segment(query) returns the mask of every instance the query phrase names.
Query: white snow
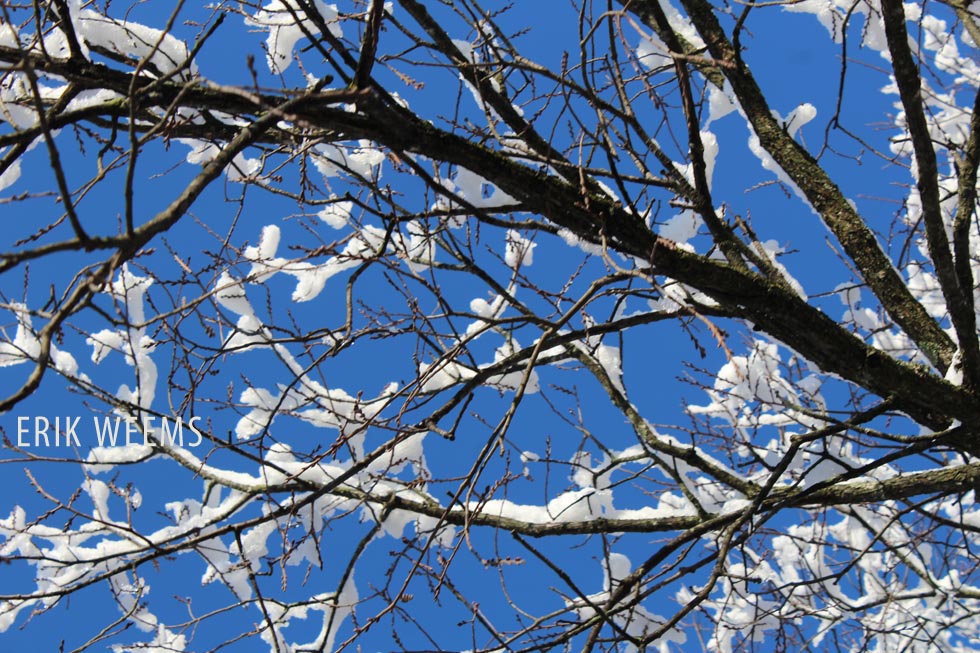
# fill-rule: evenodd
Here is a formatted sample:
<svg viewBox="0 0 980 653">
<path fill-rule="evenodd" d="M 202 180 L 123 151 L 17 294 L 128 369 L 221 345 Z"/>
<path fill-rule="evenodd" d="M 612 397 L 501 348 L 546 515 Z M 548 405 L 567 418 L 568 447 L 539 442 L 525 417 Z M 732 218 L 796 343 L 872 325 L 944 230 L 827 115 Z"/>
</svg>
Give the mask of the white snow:
<svg viewBox="0 0 980 653">
<path fill-rule="evenodd" d="M 273 0 L 252 16 L 245 19 L 246 25 L 270 32 L 266 42 L 268 68 L 275 73 L 285 71 L 292 62 L 294 48 L 299 41 L 306 37 L 304 31 L 315 36 L 320 34 L 320 30 L 298 5 L 294 0 Z M 330 32 L 334 37 L 340 38 L 344 35 L 338 20 L 337 5 L 326 4 L 320 0 L 313 0 L 313 4 L 327 25 Z"/>
<path fill-rule="evenodd" d="M 517 231 L 512 229 L 507 231 L 506 238 L 506 242 L 505 263 L 510 267 L 516 269 L 520 267 L 527 267 L 533 264 L 533 251 L 537 245 Z"/>
<path fill-rule="evenodd" d="M 318 217 L 334 229 L 341 229 L 347 226 L 351 216 L 351 212 L 353 208 L 353 203 L 349 201 L 337 201 L 329 204 L 317 213 Z"/>
</svg>

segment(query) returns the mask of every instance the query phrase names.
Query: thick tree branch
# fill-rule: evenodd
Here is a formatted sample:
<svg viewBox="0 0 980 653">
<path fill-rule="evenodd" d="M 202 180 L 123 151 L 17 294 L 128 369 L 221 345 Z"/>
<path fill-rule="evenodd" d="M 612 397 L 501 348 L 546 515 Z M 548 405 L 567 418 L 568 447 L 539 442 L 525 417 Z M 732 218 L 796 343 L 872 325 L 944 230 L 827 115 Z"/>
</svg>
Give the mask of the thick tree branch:
<svg viewBox="0 0 980 653">
<path fill-rule="evenodd" d="M 148 78 L 133 85 L 137 90 L 153 82 L 155 88 L 140 99 L 143 104 L 167 106 L 174 101 L 200 111 L 224 111 L 238 116 L 264 110 L 314 130 L 317 137 L 333 140 L 368 138 L 398 151 L 420 154 L 462 166 L 485 177 L 528 208 L 589 241 L 650 261 L 654 271 L 691 285 L 725 305 L 737 307 L 741 315 L 822 367 L 884 396 L 895 396 L 899 409 L 934 428 L 943 428 L 952 417 L 969 423 L 978 413 L 978 401 L 914 365 L 900 362 L 867 345 L 794 294 L 760 278 L 675 247 L 671 242 L 656 236 L 639 218 L 616 206 L 606 195 L 591 195 L 588 208 L 583 204 L 580 188 L 520 164 L 505 155 L 433 126 L 400 107 L 360 99 L 366 113 L 351 113 L 328 104 L 352 98 L 347 90 L 312 93 L 293 98 L 237 93 L 218 87 L 155 82 Z M 50 74 L 62 74 L 83 87 L 105 86 L 120 92 L 130 87 L 132 77 L 95 64 L 79 67 L 74 73 L 65 62 L 48 62 L 38 59 L 35 64 Z M 23 55 L 19 51 L 0 48 L 0 59 Z"/>
<path fill-rule="evenodd" d="M 911 294 L 890 260 L 882 250 L 875 236 L 822 168 L 809 153 L 787 134 L 773 116 L 764 95 L 746 65 L 725 34 L 711 6 L 704 0 L 684 0 L 684 5 L 692 21 L 704 40 L 712 57 L 735 65 L 721 67 L 762 145 L 789 176 L 831 230 L 892 319 L 915 341 L 934 365 L 944 374 L 953 358 L 955 345 Z M 651 16 L 650 0 L 634 0 L 627 7 L 639 15 Z"/>
<path fill-rule="evenodd" d="M 670 647 L 704 613 L 717 649 L 762 641 L 772 627 L 784 648 L 806 648 L 807 632 L 880 647 L 927 636 L 930 652 L 974 633 L 980 600 L 970 548 L 980 510 L 968 497 L 980 488 L 980 371 L 959 385 L 948 366 L 970 336 L 980 162 L 980 98 L 954 98 L 954 46 L 971 40 L 957 30 L 946 42 L 936 28 L 953 10 L 922 7 L 923 48 L 917 50 L 898 4 L 885 0 L 893 66 L 907 113 L 926 233 L 943 290 L 902 253 L 895 261 L 829 178 L 863 162 L 831 156 L 831 132 L 817 163 L 775 118 L 741 55 L 740 39 L 764 12 L 751 0 L 732 14 L 708 0 L 682 0 L 687 15 L 658 0 L 577 3 L 564 36 L 548 24 L 548 53 L 503 8 L 469 0 L 445 2 L 361 0 L 341 9 L 313 0 L 198 6 L 180 1 L 167 16 L 114 8 L 72 0 L 0 6 L 0 184 L 14 220 L 0 263 L 8 281 L 0 365 L 25 384 L 0 409 L 95 407 L 94 427 L 60 449 L 61 419 L 23 442 L 25 416 L 9 412 L 7 470 L 26 467 L 30 492 L 0 518 L 0 550 L 19 579 L 0 598 L 0 632 L 25 615 L 34 629 L 48 606 L 101 583 L 124 615 L 94 636 L 80 631 L 83 648 L 148 624 L 145 646 L 181 649 L 246 606 L 254 618 L 213 648 L 261 638 L 275 651 L 297 648 L 288 622 L 321 612 L 321 631 L 307 648 L 342 651 L 364 644 L 390 621 L 390 638 L 403 650 L 536 650 Z M 847 250 L 833 262 L 857 269 L 806 297 L 762 243 L 786 227 L 729 207 L 709 172 L 711 148 L 700 124 L 719 94 L 735 94 L 750 128 Z M 204 581 L 227 586 L 226 602 L 173 624 L 167 596 L 145 598 L 158 566 L 184 573 L 204 564 Z M 970 116 L 970 131 L 937 141 L 920 79 L 933 54 L 950 115 Z M 207 52 L 224 14 L 261 35 L 219 32 L 244 50 L 241 69 L 214 71 Z M 437 603 L 460 602 L 467 634 L 445 633 L 444 619 L 406 604 L 416 592 Z M 514 595 L 510 573 L 544 573 L 564 588 L 545 597 Z M 623 30 L 628 24 L 657 41 L 630 11 L 660 35 L 659 53 L 643 59 Z M 957 166 L 958 206 L 938 194 L 952 183 L 943 156 Z M 38 395 L 64 387 L 82 401 L 55 406 Z M 922 248 L 917 229 L 889 213 L 890 225 Z M 82 485 L 65 486 L 56 466 L 78 468 Z M 821 275 L 809 242 L 794 260 Z M 142 474 L 149 463 L 175 482 L 162 485 Z M 718 179 L 743 161 L 721 156 Z M 835 14 L 848 25 L 861 8 Z M 263 47 L 269 71 L 254 68 Z M 862 281 L 878 296 L 868 307 Z"/>
<path fill-rule="evenodd" d="M 900 0 L 882 0 L 882 15 L 895 78 L 899 91 L 913 148 L 917 171 L 917 183 L 929 252 L 933 262 L 959 343 L 965 386 L 975 388 L 980 372 L 980 354 L 976 330 L 976 319 L 973 303 L 972 273 L 968 285 L 962 286 L 947 238 L 945 221 L 942 214 L 936 155 L 924 110 L 919 74 L 909 46 L 904 9 Z"/>
<path fill-rule="evenodd" d="M 385 11 L 384 6 L 384 0 L 371 0 L 356 71 L 353 82 L 353 87 L 357 89 L 367 89 L 371 80 L 371 73 L 375 60 L 383 20 Z"/>
<path fill-rule="evenodd" d="M 976 282 L 973 273 L 973 255 L 971 243 L 971 225 L 976 214 L 978 166 L 980 168 L 980 90 L 975 96 L 971 115 L 969 136 L 961 157 L 953 153 L 958 169 L 958 200 L 956 213 L 953 223 L 953 252 L 955 259 L 955 269 L 965 310 L 969 311 L 971 317 L 963 321 L 974 324 L 974 331 L 971 337 L 961 341 L 961 346 L 964 350 L 964 359 L 971 352 L 976 353 L 976 348 L 967 350 L 963 344 L 972 342 L 979 347 L 975 330 L 975 316 L 974 293 Z M 974 364 L 980 365 L 980 361 L 974 360 Z"/>
</svg>

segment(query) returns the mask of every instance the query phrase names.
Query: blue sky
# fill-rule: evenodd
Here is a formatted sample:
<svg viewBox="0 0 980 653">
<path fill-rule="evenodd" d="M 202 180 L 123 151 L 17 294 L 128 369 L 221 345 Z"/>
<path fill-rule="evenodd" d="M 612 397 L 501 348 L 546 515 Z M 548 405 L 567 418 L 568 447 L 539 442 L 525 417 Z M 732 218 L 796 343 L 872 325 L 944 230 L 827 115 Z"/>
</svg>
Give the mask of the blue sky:
<svg viewBox="0 0 980 653">
<path fill-rule="evenodd" d="M 223 270 L 214 261 L 258 243 L 263 226 L 276 225 L 282 231 L 281 257 L 290 245 L 313 247 L 336 237 L 310 208 L 304 216 L 294 201 L 248 187 L 239 211 L 242 186 L 222 179 L 206 192 L 179 224 L 154 242 L 155 252 L 130 264 L 133 273 L 159 277 L 150 292 L 149 314 L 211 289 Z M 526 468 L 531 478 L 508 485 L 506 498 L 517 503 L 540 501 L 571 488 L 568 462 L 581 446 L 599 460 L 602 453 L 585 432 L 599 433 L 605 446 L 623 451 L 636 437 L 593 380 L 569 370 L 547 368 L 540 371 L 542 393 L 526 397 L 507 436 L 506 455 L 491 458 L 485 477 Z M 826 242 L 829 233 L 800 201 L 771 180 L 748 151 L 746 123 L 733 113 L 712 126 L 720 142 L 713 194 L 732 212 L 748 217 L 764 240 L 773 238 L 790 253 L 782 260 L 824 311 L 837 319 L 845 308 L 832 292 L 849 275 Z M 805 101 L 817 107 L 817 118 L 802 129 L 801 138 L 813 153 L 824 143 L 824 129 L 837 101 L 840 53 L 814 18 L 769 7 L 753 13 L 747 56 L 773 108 L 784 115 Z M 625 336 L 623 370 L 631 399 L 651 423 L 688 425 L 683 403 L 704 404 L 709 399 L 692 381 L 706 383 L 727 358 L 704 329 L 694 324 L 704 358 L 690 337 L 671 323 L 650 325 Z M 480 588 L 475 598 L 501 628 L 508 628 L 508 600 L 529 611 L 563 606 L 561 595 L 575 595 L 559 576 L 530 560 L 531 554 L 505 532 L 481 533 L 459 547 L 453 563 L 453 577 Z M 315 377 L 326 386 L 377 397 L 389 382 L 408 384 L 427 355 L 410 338 L 378 338 L 322 362 Z M 826 152 L 820 161 L 876 227 L 887 228 L 905 195 L 902 175 L 835 130 L 827 144 L 848 157 Z M 290 375 L 269 350 L 219 357 L 200 379 L 194 413 L 209 420 L 216 438 L 232 437 L 241 414 L 219 404 L 229 394 L 236 400 L 244 389 L 290 382 Z M 19 629 L 24 617 L 2 635 L 3 647 L 53 649 L 64 638 L 67 651 L 87 640 L 119 613 L 104 585 L 86 589 Z M 140 572 L 151 587 L 152 611 L 166 624 L 227 605 L 230 594 L 219 582 L 200 588 L 205 565 L 196 554 L 149 563 Z M 512 396 L 485 388 L 469 409 L 487 420 L 469 419 L 466 436 L 449 443 L 431 433 L 424 452 L 434 477 L 448 479 L 429 490 L 443 499 L 483 446 Z M 31 485 L 26 469 L 44 490 L 65 499 L 82 483 L 84 470 L 71 462 L 31 461 L 6 451 L 0 482 L 0 518 L 16 504 L 36 515 L 50 505 Z M 584 593 L 601 592 L 604 560 L 612 549 L 636 563 L 648 554 L 660 536 L 631 535 L 534 542 L 572 572 Z M 844 93 L 847 126 L 884 151 L 891 131 L 877 126 L 896 99 L 878 92 L 888 79 L 875 67 L 877 54 L 858 51 L 854 45 Z M 202 482 L 163 461 L 149 461 L 98 476 L 123 488 L 133 482 L 144 498 L 137 518 L 150 530 L 165 524 L 166 502 L 202 496 Z M 317 300 L 302 304 L 285 301 L 297 283 L 283 274 L 246 292 L 257 312 L 283 322 L 318 328 L 343 320 L 345 273 L 332 279 Z M 136 202 L 138 217 L 153 216 L 199 169 L 184 162 L 189 148 L 176 142 L 150 145 L 141 153 Z M 486 645 L 487 637 L 447 588 L 439 593 L 440 609 L 433 609 L 426 579 L 418 576 L 407 589 L 416 598 L 399 605 L 440 635 L 439 646 L 463 649 Z M 281 597 L 295 599 L 336 589 L 347 561 L 371 526 L 353 518 L 332 523 L 322 542 L 323 567 L 305 576 L 292 570 Z M 508 28 L 530 27 L 517 41 L 529 57 L 553 67 L 577 42 L 573 12 L 536 8 L 512 10 L 503 22 Z M 250 32 L 232 15 L 197 61 L 203 74 L 221 83 L 243 83 L 245 54 L 255 55 L 262 84 L 277 82 L 262 66 L 261 34 Z M 61 291 L 79 268 L 100 258 L 72 252 L 0 276 L 2 298 L 38 307 Z M 447 71 L 418 68 L 422 89 L 413 90 L 379 67 L 377 77 L 402 94 L 419 114 L 435 120 L 451 114 L 457 99 L 463 115 L 476 116 L 472 100 Z M 82 416 L 83 424 L 106 410 L 49 373 L 42 388 L 0 419 L 6 438 L 16 438 L 16 416 Z M 94 366 L 84 336 L 108 325 L 101 316 L 81 314 L 65 332 L 64 349 L 72 353 L 83 371 L 110 391 L 133 380 L 133 370 L 118 353 Z M 370 543 L 355 572 L 361 598 L 380 589 L 384 570 L 398 564 L 397 579 L 416 561 L 411 544 L 392 537 Z M 532 273 L 540 286 L 557 290 L 579 270 L 585 255 L 539 236 Z M 86 224 L 110 230 L 122 211 L 119 170 L 79 204 Z M 51 199 L 5 205 L 4 252 L 35 228 L 37 212 L 58 210 Z M 217 615 L 188 650 L 202 650 L 259 621 L 255 608 L 235 608 Z M 154 354 L 162 378 L 153 409 L 169 415 L 191 415 L 179 403 L 183 392 L 164 388 L 172 345 L 165 330 L 154 327 L 151 336 L 163 343 Z M 296 418 L 279 417 L 269 435 L 298 449 L 325 434 Z M 4 194 L 52 186 L 47 162 L 40 148 L 26 157 L 22 179 Z M 372 268 L 359 283 L 379 305 L 401 299 L 397 278 Z M 93 152 L 79 153 L 68 132 L 58 138 L 68 174 L 78 182 L 93 174 Z M 474 297 L 491 297 L 469 274 L 440 276 L 441 291 L 464 306 Z M 381 173 L 408 206 L 422 206 L 418 186 L 385 162 Z M 364 650 L 391 650 L 390 629 L 381 625 L 357 640 Z M 1 569 L 4 587 L 30 587 L 32 570 L 16 563 Z M 639 507 L 647 500 L 638 481 L 618 488 L 617 507 Z M 0 369 L 0 393 L 15 391 L 29 370 L 23 365 Z M 181 333 L 218 347 L 220 340 L 206 332 L 216 324 L 187 320 Z M 204 270 L 199 288 L 178 283 L 180 268 L 168 247 L 189 267 Z M 407 649 L 428 647 L 425 637 L 406 622 L 398 628 Z M 415 293 L 426 312 L 439 306 L 422 284 L 406 285 L 405 295 Z M 603 263 L 592 259 L 572 287 L 582 290 Z M 667 614 L 675 588 L 656 594 L 649 604 Z M 472 349 L 482 363 L 501 342 L 488 338 Z M 524 559 L 523 564 L 485 565 L 467 549 L 470 545 L 485 559 Z M 136 7 L 133 17 L 159 22 L 158 6 Z M 254 637 L 228 650 L 265 651 L 270 647 Z M 552 464 L 519 462 L 522 450 L 550 456 Z M 376 597 L 357 609 L 362 621 L 385 603 Z M 846 405 L 846 391 L 831 384 L 824 390 L 829 399 Z M 212 459 L 248 471 L 244 463 L 219 450 Z M 316 631 L 312 619 L 294 622 L 287 632 Z M 526 346 L 540 334 L 529 328 L 514 335 Z M 271 589 L 282 584 L 276 568 L 261 580 Z M 103 295 L 95 303 L 110 314 L 118 309 Z M 340 180 L 328 181 L 337 196 L 351 189 Z M 143 641 L 147 635 L 131 630 L 118 641 Z M 739 355 L 749 343 L 739 337 L 728 342 Z M 241 260 L 230 270 L 242 278 L 250 266 Z M 378 445 L 388 433 L 371 432 L 367 445 Z M 222 307 L 225 330 L 238 316 Z M 92 430 L 79 431 L 86 440 L 79 455 L 86 456 Z M 301 73 L 295 65 L 283 77 L 292 84 Z M 504 275 L 508 267 L 499 260 L 487 268 Z M 737 333 L 739 325 L 721 319 L 719 327 Z M 616 308 L 610 299 L 597 305 L 610 314 Z M 345 639 L 354 631 L 349 619 L 339 635 Z M 186 383 L 188 371 L 177 368 L 174 379 Z M 91 509 L 88 496 L 77 499 L 81 511 Z M 686 650 L 700 650 L 693 632 Z M 184 25 L 176 33 L 191 36 L 197 31 Z M 192 606 L 170 596 L 193 596 Z M 493 245 L 502 257 L 504 243 L 499 237 Z M 419 558 L 436 565 L 434 551 Z M 683 429 L 664 430 L 683 440 Z M 244 514 L 259 515 L 258 502 Z"/>
</svg>

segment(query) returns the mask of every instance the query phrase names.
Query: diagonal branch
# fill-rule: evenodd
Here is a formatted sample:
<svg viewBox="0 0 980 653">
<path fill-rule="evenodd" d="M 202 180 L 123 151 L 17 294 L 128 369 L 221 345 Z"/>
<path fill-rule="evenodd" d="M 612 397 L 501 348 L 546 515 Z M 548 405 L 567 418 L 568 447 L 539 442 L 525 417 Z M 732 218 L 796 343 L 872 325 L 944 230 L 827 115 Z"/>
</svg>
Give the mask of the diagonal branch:
<svg viewBox="0 0 980 653">
<path fill-rule="evenodd" d="M 968 284 L 964 286 L 956 268 L 946 232 L 946 226 L 942 213 L 938 181 L 938 169 L 935 150 L 923 107 L 920 76 L 909 45 L 909 36 L 905 27 L 906 18 L 901 0 L 882 0 L 882 15 L 895 78 L 906 117 L 907 126 L 913 147 L 917 171 L 916 182 L 922 206 L 922 215 L 929 250 L 960 346 L 965 386 L 975 388 L 980 372 L 980 359 L 972 294 L 972 274 L 968 275 Z"/>
<path fill-rule="evenodd" d="M 67 38 L 71 59 L 76 60 L 81 60 L 85 59 L 82 48 L 71 19 L 70 9 L 66 0 L 54 0 L 53 5 L 56 11 L 60 28 Z"/>
<path fill-rule="evenodd" d="M 262 132 L 276 129 L 283 119 L 302 128 L 309 137 L 333 141 L 366 138 L 399 152 L 417 154 L 471 169 L 519 201 L 525 207 L 588 242 L 600 245 L 649 263 L 653 273 L 671 277 L 702 292 L 801 354 L 826 372 L 837 374 L 883 397 L 895 397 L 897 408 L 934 429 L 944 428 L 954 418 L 970 424 L 980 412 L 980 401 L 970 393 L 947 383 L 922 366 L 899 361 L 865 343 L 792 292 L 755 275 L 675 246 L 671 241 L 658 237 L 642 220 L 602 194 L 591 195 L 588 205 L 583 201 L 581 184 L 568 182 L 518 162 L 507 155 L 438 128 L 404 108 L 388 103 L 367 91 L 342 90 L 306 93 L 298 96 L 242 93 L 223 87 L 167 82 L 162 84 L 145 77 L 133 85 L 132 75 L 93 63 L 71 68 L 64 63 L 37 58 L 31 61 L 38 71 L 63 76 L 81 88 L 107 88 L 123 93 L 132 86 L 138 93 L 151 84 L 153 89 L 138 98 L 144 107 L 168 107 L 173 103 L 197 111 L 222 111 L 239 116 L 261 115 L 243 147 L 260 139 Z M 130 254 L 168 227 L 195 198 L 184 193 L 175 212 L 168 211 L 140 227 L 129 242 L 116 242 Z M 363 113 L 348 112 L 331 104 L 354 99 Z M 0 60 L 24 56 L 20 50 L 0 47 Z M 218 175 L 225 165 L 208 169 L 212 175 Z M 93 246 L 101 248 L 107 243 L 94 237 Z M 912 306 L 922 309 L 901 286 Z M 874 242 L 874 256 L 884 256 Z M 887 270 L 901 283 L 890 263 Z M 230 144 L 223 152 L 233 157 Z M 119 106 L 109 113 L 119 115 Z M 933 328 L 939 327 L 926 316 Z"/>
<path fill-rule="evenodd" d="M 980 91 L 975 95 L 970 124 L 970 133 L 962 155 L 956 157 L 958 172 L 958 203 L 953 228 L 955 268 L 964 302 L 968 304 L 971 316 L 975 316 L 973 293 L 976 283 L 972 272 L 971 229 L 976 210 L 978 167 L 980 167 Z M 974 355 L 978 347 L 974 326 L 973 341 L 974 347 L 971 351 Z M 980 360 L 974 363 L 980 366 Z"/>
<path fill-rule="evenodd" d="M 358 89 L 367 88 L 370 83 L 371 73 L 375 60 L 384 12 L 384 0 L 372 0 L 368 16 L 355 75 L 352 86 Z"/>
<path fill-rule="evenodd" d="M 955 351 L 954 343 L 912 295 L 871 230 L 814 158 L 783 130 L 782 126 L 773 116 L 763 93 L 723 30 L 711 5 L 705 0 L 682 0 L 687 13 L 704 40 L 713 58 L 735 64 L 721 67 L 761 144 L 792 180 L 837 238 L 889 315 L 912 339 L 935 366 L 944 374 L 951 362 Z M 626 5 L 629 10 L 649 20 L 651 0 L 634 0 Z"/>
</svg>

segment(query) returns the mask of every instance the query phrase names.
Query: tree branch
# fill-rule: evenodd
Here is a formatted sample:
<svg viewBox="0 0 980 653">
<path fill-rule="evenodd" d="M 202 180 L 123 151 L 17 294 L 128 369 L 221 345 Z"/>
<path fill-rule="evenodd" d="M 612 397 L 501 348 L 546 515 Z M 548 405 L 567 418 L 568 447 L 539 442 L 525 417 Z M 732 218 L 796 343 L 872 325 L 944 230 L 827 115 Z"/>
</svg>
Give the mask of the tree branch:
<svg viewBox="0 0 980 653">
<path fill-rule="evenodd" d="M 798 187 L 837 238 L 889 315 L 912 339 L 935 366 L 944 374 L 952 359 L 955 349 L 953 342 L 911 294 L 871 231 L 819 164 L 785 132 L 773 116 L 765 98 L 749 70 L 726 36 L 711 6 L 704 0 L 682 0 L 685 8 L 713 58 L 737 65 L 721 67 L 762 145 Z M 634 0 L 626 7 L 641 16 L 650 16 L 649 0 Z"/>
<path fill-rule="evenodd" d="M 917 183 L 929 252 L 932 259 L 959 343 L 965 386 L 972 389 L 980 379 L 980 360 L 973 297 L 972 273 L 968 274 L 969 284 L 963 287 L 948 242 L 939 193 L 937 161 L 929 126 L 924 113 L 919 74 L 909 46 L 909 36 L 905 27 L 906 18 L 901 0 L 882 0 L 882 15 L 895 78 L 904 110 L 917 166 Z"/>
</svg>

